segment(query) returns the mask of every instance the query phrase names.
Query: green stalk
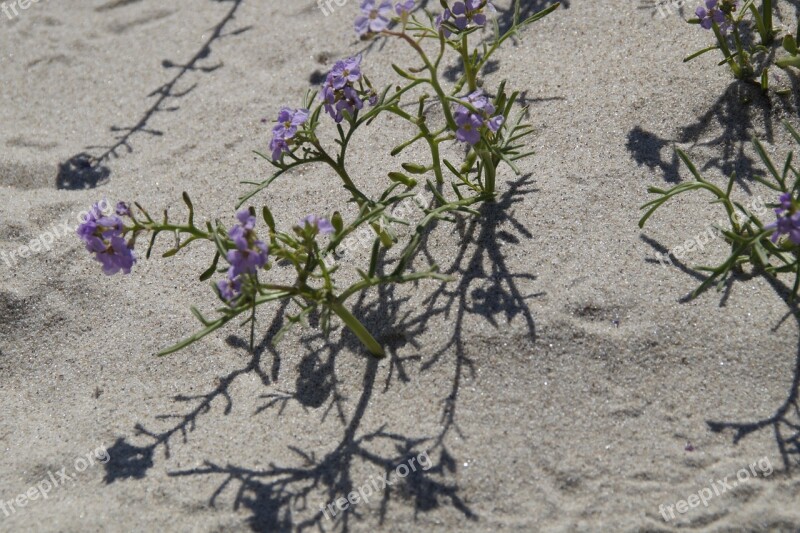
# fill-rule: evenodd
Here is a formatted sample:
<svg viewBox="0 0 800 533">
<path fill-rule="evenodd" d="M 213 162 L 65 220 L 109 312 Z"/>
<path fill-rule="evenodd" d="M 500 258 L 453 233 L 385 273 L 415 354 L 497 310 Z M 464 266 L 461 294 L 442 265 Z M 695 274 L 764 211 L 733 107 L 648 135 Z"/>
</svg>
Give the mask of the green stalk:
<svg viewBox="0 0 800 533">
<path fill-rule="evenodd" d="M 764 19 L 758 9 L 753 3 L 749 4 L 749 8 L 755 20 L 761 40 L 763 45 L 768 45 L 771 40 L 771 33 L 767 28 Z"/>
<path fill-rule="evenodd" d="M 767 39 L 762 43 L 765 45 L 770 44 L 774 38 L 772 4 L 772 0 L 764 0 L 762 7 L 763 13 L 763 18 L 764 24 L 767 34 Z"/>
<path fill-rule="evenodd" d="M 712 27 L 721 49 L 735 77 L 738 79 L 742 79 L 742 72 L 740 68 L 733 59 L 726 40 L 719 27 L 716 22 L 712 22 Z"/>
<path fill-rule="evenodd" d="M 437 66 L 433 65 L 425 52 L 417 42 L 407 34 L 389 31 L 384 30 L 384 34 L 401 38 L 407 41 L 417 52 L 425 64 L 427 69 L 431 75 L 431 79 L 427 80 L 436 93 L 442 103 L 443 109 L 448 126 L 455 131 L 457 127 L 450 108 L 446 103 L 448 99 L 438 80 L 438 75 Z"/>
<path fill-rule="evenodd" d="M 733 31 L 734 41 L 736 46 L 737 52 L 737 56 L 739 61 L 740 67 L 740 79 L 743 79 L 750 74 L 749 73 L 748 57 L 746 53 L 742 44 L 738 30 L 738 26 L 736 26 Z"/>
<path fill-rule="evenodd" d="M 470 58 L 468 43 L 468 35 L 463 33 L 462 37 L 460 50 L 464 66 L 464 69 L 470 93 L 474 92 L 477 88 L 476 73 L 473 69 Z"/>
<path fill-rule="evenodd" d="M 330 308 L 360 340 L 372 355 L 378 358 L 383 358 L 386 354 L 382 347 L 374 338 L 362 323 L 345 307 L 337 300 L 329 303 Z"/>
<path fill-rule="evenodd" d="M 478 152 L 479 156 L 482 161 L 485 175 L 485 182 L 484 191 L 489 197 L 489 201 L 494 197 L 496 176 L 496 169 L 494 161 L 490 153 L 486 151 L 482 150 Z"/>
</svg>

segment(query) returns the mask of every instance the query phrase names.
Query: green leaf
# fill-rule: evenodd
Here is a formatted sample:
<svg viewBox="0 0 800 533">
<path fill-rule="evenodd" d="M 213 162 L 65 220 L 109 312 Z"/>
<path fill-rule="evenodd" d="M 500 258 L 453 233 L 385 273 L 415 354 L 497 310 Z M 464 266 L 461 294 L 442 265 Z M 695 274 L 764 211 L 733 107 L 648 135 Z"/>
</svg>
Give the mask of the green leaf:
<svg viewBox="0 0 800 533">
<path fill-rule="evenodd" d="M 412 174 L 416 174 L 418 175 L 427 173 L 430 169 L 427 167 L 418 164 L 412 163 L 403 163 L 401 166 L 408 172 Z"/>
<path fill-rule="evenodd" d="M 271 212 L 266 205 L 262 209 L 262 216 L 265 222 L 270 229 L 274 233 L 275 231 L 275 223 L 274 218 Z"/>
<path fill-rule="evenodd" d="M 791 35 L 786 35 L 783 40 L 782 44 L 784 49 L 788 52 L 793 55 L 797 55 L 798 51 L 797 44 L 795 38 Z"/>
<path fill-rule="evenodd" d="M 344 226 L 343 221 L 342 215 L 339 211 L 335 211 L 332 217 L 331 222 L 335 229 L 337 234 L 341 233 Z"/>
<path fill-rule="evenodd" d="M 401 173 L 397 172 L 391 172 L 387 175 L 392 181 L 401 183 L 407 187 L 412 188 L 417 185 L 417 181 Z"/>
<path fill-rule="evenodd" d="M 690 55 L 683 59 L 683 63 L 688 62 L 710 51 L 719 49 L 719 45 L 715 45 L 698 51 Z"/>
<path fill-rule="evenodd" d="M 202 273 L 200 277 L 200 281 L 205 281 L 212 277 L 216 271 L 218 263 L 220 256 L 220 252 L 216 252 L 212 264 L 207 270 Z"/>
</svg>

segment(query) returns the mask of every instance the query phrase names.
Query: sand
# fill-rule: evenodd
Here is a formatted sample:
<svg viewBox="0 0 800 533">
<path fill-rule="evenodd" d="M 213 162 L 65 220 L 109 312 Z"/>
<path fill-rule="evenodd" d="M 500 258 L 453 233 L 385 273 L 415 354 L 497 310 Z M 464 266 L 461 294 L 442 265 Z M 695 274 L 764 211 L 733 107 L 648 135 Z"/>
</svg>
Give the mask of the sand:
<svg viewBox="0 0 800 533">
<path fill-rule="evenodd" d="M 172 259 L 141 260 L 131 276 L 106 278 L 72 233 L 78 214 L 100 199 L 131 200 L 181 217 L 180 192 L 190 192 L 200 218 L 229 220 L 243 180 L 264 180 L 270 167 L 251 152 L 268 146 L 268 128 L 259 122 L 286 104 L 295 105 L 335 60 L 363 49 L 351 32 L 356 0 L 325 16 L 308 1 L 40 0 L 11 20 L 0 14 L 0 251 L 7 254 L 37 238 L 50 248 L 0 265 L 0 495 L 1 531 L 237 531 L 330 530 L 371 531 L 800 531 L 800 482 L 798 478 L 798 326 L 780 286 L 761 277 L 738 279 L 725 290 L 682 302 L 699 281 L 689 267 L 722 259 L 726 246 L 718 240 L 689 255 L 683 265 L 661 266 L 655 256 L 701 233 L 720 216 L 702 195 L 687 196 L 658 213 L 642 232 L 636 224 L 649 187 L 689 179 L 672 155 L 681 146 L 717 184 L 732 168 L 741 171 L 741 198 L 768 196 L 750 177 L 758 166 L 749 138 L 755 133 L 779 160 L 793 147 L 779 121 L 798 118 L 794 97 L 757 98 L 742 106 L 743 91 L 711 56 L 683 65 L 683 55 L 709 44 L 709 34 L 686 24 L 679 13 L 661 19 L 652 4 L 627 0 L 571 0 L 498 55 L 498 71 L 486 77 L 489 87 L 506 78 L 525 95 L 536 130 L 521 178 L 502 170 L 497 205 L 485 207 L 482 225 L 438 226 L 426 250 L 456 281 L 444 286 L 434 282 L 365 294 L 355 310 L 388 347 L 389 358 L 376 364 L 348 334 L 324 339 L 315 328 L 292 332 L 274 348 L 277 305 L 260 312 L 258 350 L 249 353 L 246 329 L 233 326 L 167 358 L 154 354 L 196 329 L 189 305 L 211 312 L 216 304 L 208 285 L 196 281 L 211 256 L 202 245 Z M 310 211 L 325 213 L 341 207 L 344 193 L 331 173 L 315 168 L 288 177 L 260 197 L 286 227 Z M 357 141 L 353 154 L 365 189 L 378 190 L 401 132 L 385 120 Z M 368 50 L 363 68 L 378 85 L 395 81 L 388 61 L 407 62 L 413 57 L 397 42 Z M 366 499 L 327 519 L 319 509 L 359 489 Z M 102 169 L 86 169 L 85 155 L 104 155 Z M 789 25 L 795 8 L 786 4 L 784 21 Z M 383 488 L 377 480 L 388 473 L 393 484 Z"/>
</svg>

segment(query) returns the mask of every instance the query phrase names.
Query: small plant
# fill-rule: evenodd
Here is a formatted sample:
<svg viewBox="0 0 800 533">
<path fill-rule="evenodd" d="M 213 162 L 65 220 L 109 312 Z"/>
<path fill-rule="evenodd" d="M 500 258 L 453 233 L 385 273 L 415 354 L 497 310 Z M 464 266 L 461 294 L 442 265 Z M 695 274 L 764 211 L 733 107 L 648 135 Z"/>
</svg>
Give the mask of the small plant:
<svg viewBox="0 0 800 533">
<path fill-rule="evenodd" d="M 120 203 L 114 216 L 89 216 L 78 232 L 108 274 L 132 271 L 136 241 L 149 237 L 145 256 L 150 257 L 159 234 L 173 235 L 176 244 L 163 255 L 173 256 L 198 240 L 212 243 L 216 251 L 201 280 L 217 279 L 212 286 L 222 304 L 213 319 L 192 308 L 203 329 L 160 354 L 175 352 L 242 316 L 250 327 L 251 347 L 254 342 L 257 308 L 272 301 L 289 300 L 296 304 L 277 340 L 287 327 L 304 322 L 313 312 L 327 333 L 334 318 L 341 320 L 374 356 L 384 356 L 383 347 L 345 305 L 351 297 L 378 285 L 410 283 L 425 279 L 448 281 L 434 263 L 424 270 L 411 270 L 411 263 L 427 231 L 438 221 L 453 222 L 456 216 L 480 216 L 475 205 L 494 200 L 498 167 L 504 163 L 519 174 L 514 162 L 529 155 L 522 142 L 533 128 L 523 122 L 527 110 L 511 117 L 519 93 L 508 93 L 503 81 L 490 97 L 482 86 L 481 73 L 499 47 L 522 29 L 557 9 L 557 3 L 524 20 L 520 20 L 520 0 L 515 1 L 512 26 L 504 34 L 491 16 L 495 8 L 487 0 L 469 0 L 450 3 L 441 0 L 443 11 L 436 17 L 430 13 L 414 13 L 414 0 L 388 1 L 365 0 L 354 26 L 361 39 L 399 38 L 416 51 L 420 64 L 411 66 L 391 65 L 403 82 L 378 90 L 362 69 L 361 55 L 338 61 L 329 72 L 319 94 L 309 91 L 299 108 L 282 107 L 272 131 L 269 154 L 259 154 L 276 168 L 268 180 L 250 185 L 237 206 L 237 223 L 228 229 L 220 220 L 198 224 L 189 194 L 182 194 L 189 215 L 186 223 L 173 223 L 166 212 L 159 221 L 140 205 Z M 277 223 L 269 208 L 242 207 L 286 174 L 306 164 L 328 166 L 340 180 L 347 200 L 358 206 L 358 216 L 346 222 L 339 211 L 323 217 L 313 213 L 288 228 Z M 348 155 L 352 139 L 384 113 L 396 114 L 417 132 L 390 152 L 395 158 L 413 143 L 425 143 L 430 157 L 426 163 L 404 162 L 386 175 L 386 187 L 380 195 L 372 198 L 357 185 Z M 374 236 L 368 265 L 358 271 L 361 279 L 343 288 L 336 282 L 339 266 L 331 259 L 344 239 L 366 229 Z M 447 52 L 454 52 L 463 74 L 448 90 L 444 85 L 441 72 Z M 420 196 L 421 188 L 434 199 L 421 205 L 412 220 L 397 216 L 399 204 Z M 453 162 L 442 156 L 441 146 L 455 143 L 464 147 L 461 162 Z M 388 262 L 384 255 L 399 245 L 398 227 L 410 226 L 414 229 Z M 325 115 L 334 123 L 336 136 L 326 140 L 320 132 Z M 494 32 L 473 48 L 469 39 L 483 35 L 491 20 Z M 440 123 L 432 119 L 431 109 L 439 109 L 444 119 Z M 274 280 L 287 279 L 287 269 L 295 281 L 283 284 Z M 266 226 L 258 228 L 260 217 Z"/>
<path fill-rule="evenodd" d="M 794 273 L 795 279 L 790 299 L 796 298 L 800 284 L 800 198 L 800 173 L 793 163 L 793 152 L 789 153 L 780 171 L 773 163 L 760 142 L 754 136 L 753 144 L 768 172 L 767 176 L 753 176 L 756 180 L 779 194 L 778 202 L 771 205 L 775 210 L 776 220 L 767 224 L 740 203 L 732 199 L 732 193 L 736 178 L 735 174 L 731 175 L 724 190 L 703 178 L 686 154 L 678 148 L 677 153 L 696 180 L 681 184 L 666 190 L 651 186 L 647 191 L 658 196 L 641 207 L 647 211 L 638 224 L 641 229 L 653 213 L 672 198 L 684 193 L 697 190 L 706 190 L 716 198 L 711 202 L 722 206 L 731 224 L 730 230 L 719 229 L 731 248 L 730 256 L 722 263 L 715 267 L 702 266 L 697 268 L 710 274 L 692 294 L 693 298 L 715 283 L 721 289 L 732 273 L 741 272 L 744 265 L 749 264 L 756 270 L 773 276 L 783 273 Z M 783 123 L 799 145 L 800 134 L 788 123 Z"/>
<path fill-rule="evenodd" d="M 772 50 L 779 33 L 773 22 L 775 5 L 772 0 L 762 0 L 759 8 L 755 0 L 748 0 L 740 7 L 740 0 L 704 0 L 703 4 L 695 11 L 696 18 L 690 19 L 690 23 L 699 25 L 704 29 L 714 32 L 717 43 L 694 53 L 685 58 L 685 63 L 711 51 L 718 50 L 724 55 L 720 65 L 728 65 L 736 79 L 748 81 L 756 81 L 766 92 L 769 82 L 769 68 L 772 61 L 779 67 L 784 68 L 791 66 L 800 67 L 800 59 L 797 55 L 797 40 L 791 35 L 785 35 L 782 40 L 783 47 L 791 56 L 774 60 Z"/>
</svg>

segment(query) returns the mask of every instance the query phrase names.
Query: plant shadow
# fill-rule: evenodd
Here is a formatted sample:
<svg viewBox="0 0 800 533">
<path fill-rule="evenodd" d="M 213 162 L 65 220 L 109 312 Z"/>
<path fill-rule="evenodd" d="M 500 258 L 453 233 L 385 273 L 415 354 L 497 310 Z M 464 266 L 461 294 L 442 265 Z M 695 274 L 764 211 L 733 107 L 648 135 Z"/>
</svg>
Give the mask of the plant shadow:
<svg viewBox="0 0 800 533">
<path fill-rule="evenodd" d="M 742 178 L 756 173 L 755 160 L 746 153 L 754 134 L 753 120 L 756 113 L 760 113 L 766 128 L 766 142 L 773 142 L 774 137 L 773 114 L 773 103 L 759 88 L 748 83 L 736 81 L 732 83 L 716 101 L 697 121 L 682 128 L 675 139 L 663 138 L 636 125 L 627 135 L 626 147 L 637 166 L 644 166 L 652 171 L 662 173 L 665 182 L 676 183 L 681 181 L 679 170 L 681 163 L 673 148 L 677 145 L 682 145 L 685 152 L 690 153 L 693 148 L 700 146 L 719 148 L 720 155 L 709 159 L 699 170 L 717 169 L 723 176 L 737 175 L 737 183 L 749 193 L 749 181 Z M 663 153 L 664 148 L 669 148 L 669 153 L 665 158 Z"/>
<path fill-rule="evenodd" d="M 249 30 L 251 26 L 243 27 L 228 33 L 223 33 L 226 27 L 235 17 L 244 0 L 211 0 L 217 3 L 230 3 L 231 7 L 226 14 L 212 30 L 209 38 L 204 41 L 199 49 L 187 63 L 181 64 L 166 59 L 161 62 L 164 69 L 177 71 L 173 78 L 147 95 L 148 98 L 154 98 L 153 102 L 133 126 L 111 126 L 110 131 L 116 136 L 110 145 L 89 146 L 84 151 L 59 164 L 55 187 L 59 189 L 77 190 L 94 188 L 106 182 L 110 178 L 111 170 L 106 163 L 121 156 L 119 152 L 124 149 L 126 154 L 134 152 L 131 141 L 134 136 L 141 133 L 157 137 L 163 136 L 164 132 L 148 126 L 155 114 L 176 112 L 181 108 L 173 102 L 189 95 L 199 85 L 195 83 L 185 88 L 179 88 L 179 83 L 190 73 L 211 73 L 222 67 L 222 62 L 211 65 L 201 64 L 212 55 L 212 45 L 225 37 L 239 35 Z M 91 155 L 89 151 L 103 150 L 97 155 Z M 109 9 L 101 6 L 97 10 Z"/>
<path fill-rule="evenodd" d="M 358 398 L 349 403 L 336 372 L 338 355 L 365 352 L 348 329 L 328 337 L 316 330 L 300 336 L 304 354 L 297 367 L 294 390 L 277 390 L 281 367 L 280 351 L 270 342 L 284 324 L 288 303 L 281 306 L 259 344 L 253 349 L 248 364 L 218 379 L 215 387 L 206 394 L 174 397 L 175 402 L 193 404 L 188 412 L 159 416 L 159 420 L 176 420 L 166 431 L 151 431 L 137 423 L 134 436 L 150 441 L 145 445 L 134 445 L 122 437 L 108 451 L 113 460 L 106 464 L 106 483 L 144 478 L 154 465 L 154 456 L 160 447 L 168 458 L 173 438 L 181 436 L 184 443 L 202 415 L 209 413 L 213 402 L 224 401 L 226 415 L 233 409 L 232 384 L 242 376 L 255 373 L 269 390 L 261 396 L 263 403 L 252 415 L 282 416 L 290 402 L 319 413 L 321 423 L 334 416 L 341 425 L 341 435 L 323 456 L 303 449 L 301 443 L 288 447 L 297 458 L 293 465 L 272 464 L 263 470 L 207 460 L 198 468 L 169 472 L 170 477 L 210 477 L 217 480 L 209 502 L 212 508 L 228 490 L 233 496 L 233 508 L 249 511 L 248 526 L 254 531 L 349 530 L 354 521 L 364 521 L 368 514 L 356 504 L 340 510 L 333 502 L 371 486 L 369 499 L 379 503 L 378 520 L 383 525 L 390 519 L 390 503 L 412 507 L 415 515 L 450 506 L 470 522 L 479 520 L 454 479 L 460 463 L 447 446 L 451 432 L 466 437 L 458 424 L 457 407 L 462 384 L 468 375 L 474 376 L 474 362 L 468 355 L 464 337 L 468 317 L 486 320 L 497 327 L 500 319 L 520 319 L 532 341 L 536 339 L 535 323 L 526 301 L 538 295 L 524 295 L 519 282 L 535 280 L 533 275 L 510 271 L 502 249 L 533 236 L 513 215 L 513 207 L 533 190 L 530 175 L 512 182 L 495 202 L 482 205 L 480 218 L 456 226 L 462 232 L 455 260 L 443 271 L 457 278 L 452 287 L 444 285 L 429 294 L 421 311 L 408 305 L 410 296 L 393 286 L 381 286 L 367 294 L 361 293 L 352 306 L 354 314 L 373 331 L 386 350 L 387 360 L 345 361 L 365 365 Z M 433 435 L 402 434 L 386 423 L 368 428 L 363 419 L 375 397 L 412 380 L 412 366 L 421 373 L 435 370 L 449 375 L 450 386 L 441 393 L 439 428 Z M 445 342 L 428 353 L 418 342 L 436 317 L 453 322 Z M 354 480 L 354 469 L 365 466 L 374 467 L 377 477 Z M 229 345 L 249 351 L 246 340 L 229 336 Z M 412 464 L 413 457 L 421 467 L 399 476 L 399 466 Z M 424 241 L 419 253 L 433 263 L 435 255 Z"/>
<path fill-rule="evenodd" d="M 707 420 L 707 425 L 712 432 L 719 433 L 733 430 L 733 443 L 736 444 L 749 435 L 767 428 L 773 433 L 783 464 L 783 473 L 790 476 L 793 469 L 800 468 L 800 344 L 797 349 L 794 371 L 786 400 L 778 407 L 772 416 L 752 422 L 726 422 Z M 800 310 L 796 304 L 788 303 L 791 292 L 790 288 L 773 276 L 763 275 L 774 291 L 788 306 L 787 314 L 773 329 L 774 333 L 790 317 L 794 318 L 800 329 Z M 683 272 L 701 282 L 707 279 L 707 275 L 675 258 L 671 257 L 672 264 Z M 724 307 L 735 282 L 751 278 L 755 276 L 744 274 L 730 278 L 720 299 L 720 307 Z M 667 248 L 654 240 L 645 236 L 639 237 L 658 253 L 663 255 L 667 253 Z M 683 304 L 692 298 L 688 295 L 680 299 Z M 647 262 L 658 264 L 658 260 L 652 259 Z"/>
</svg>

